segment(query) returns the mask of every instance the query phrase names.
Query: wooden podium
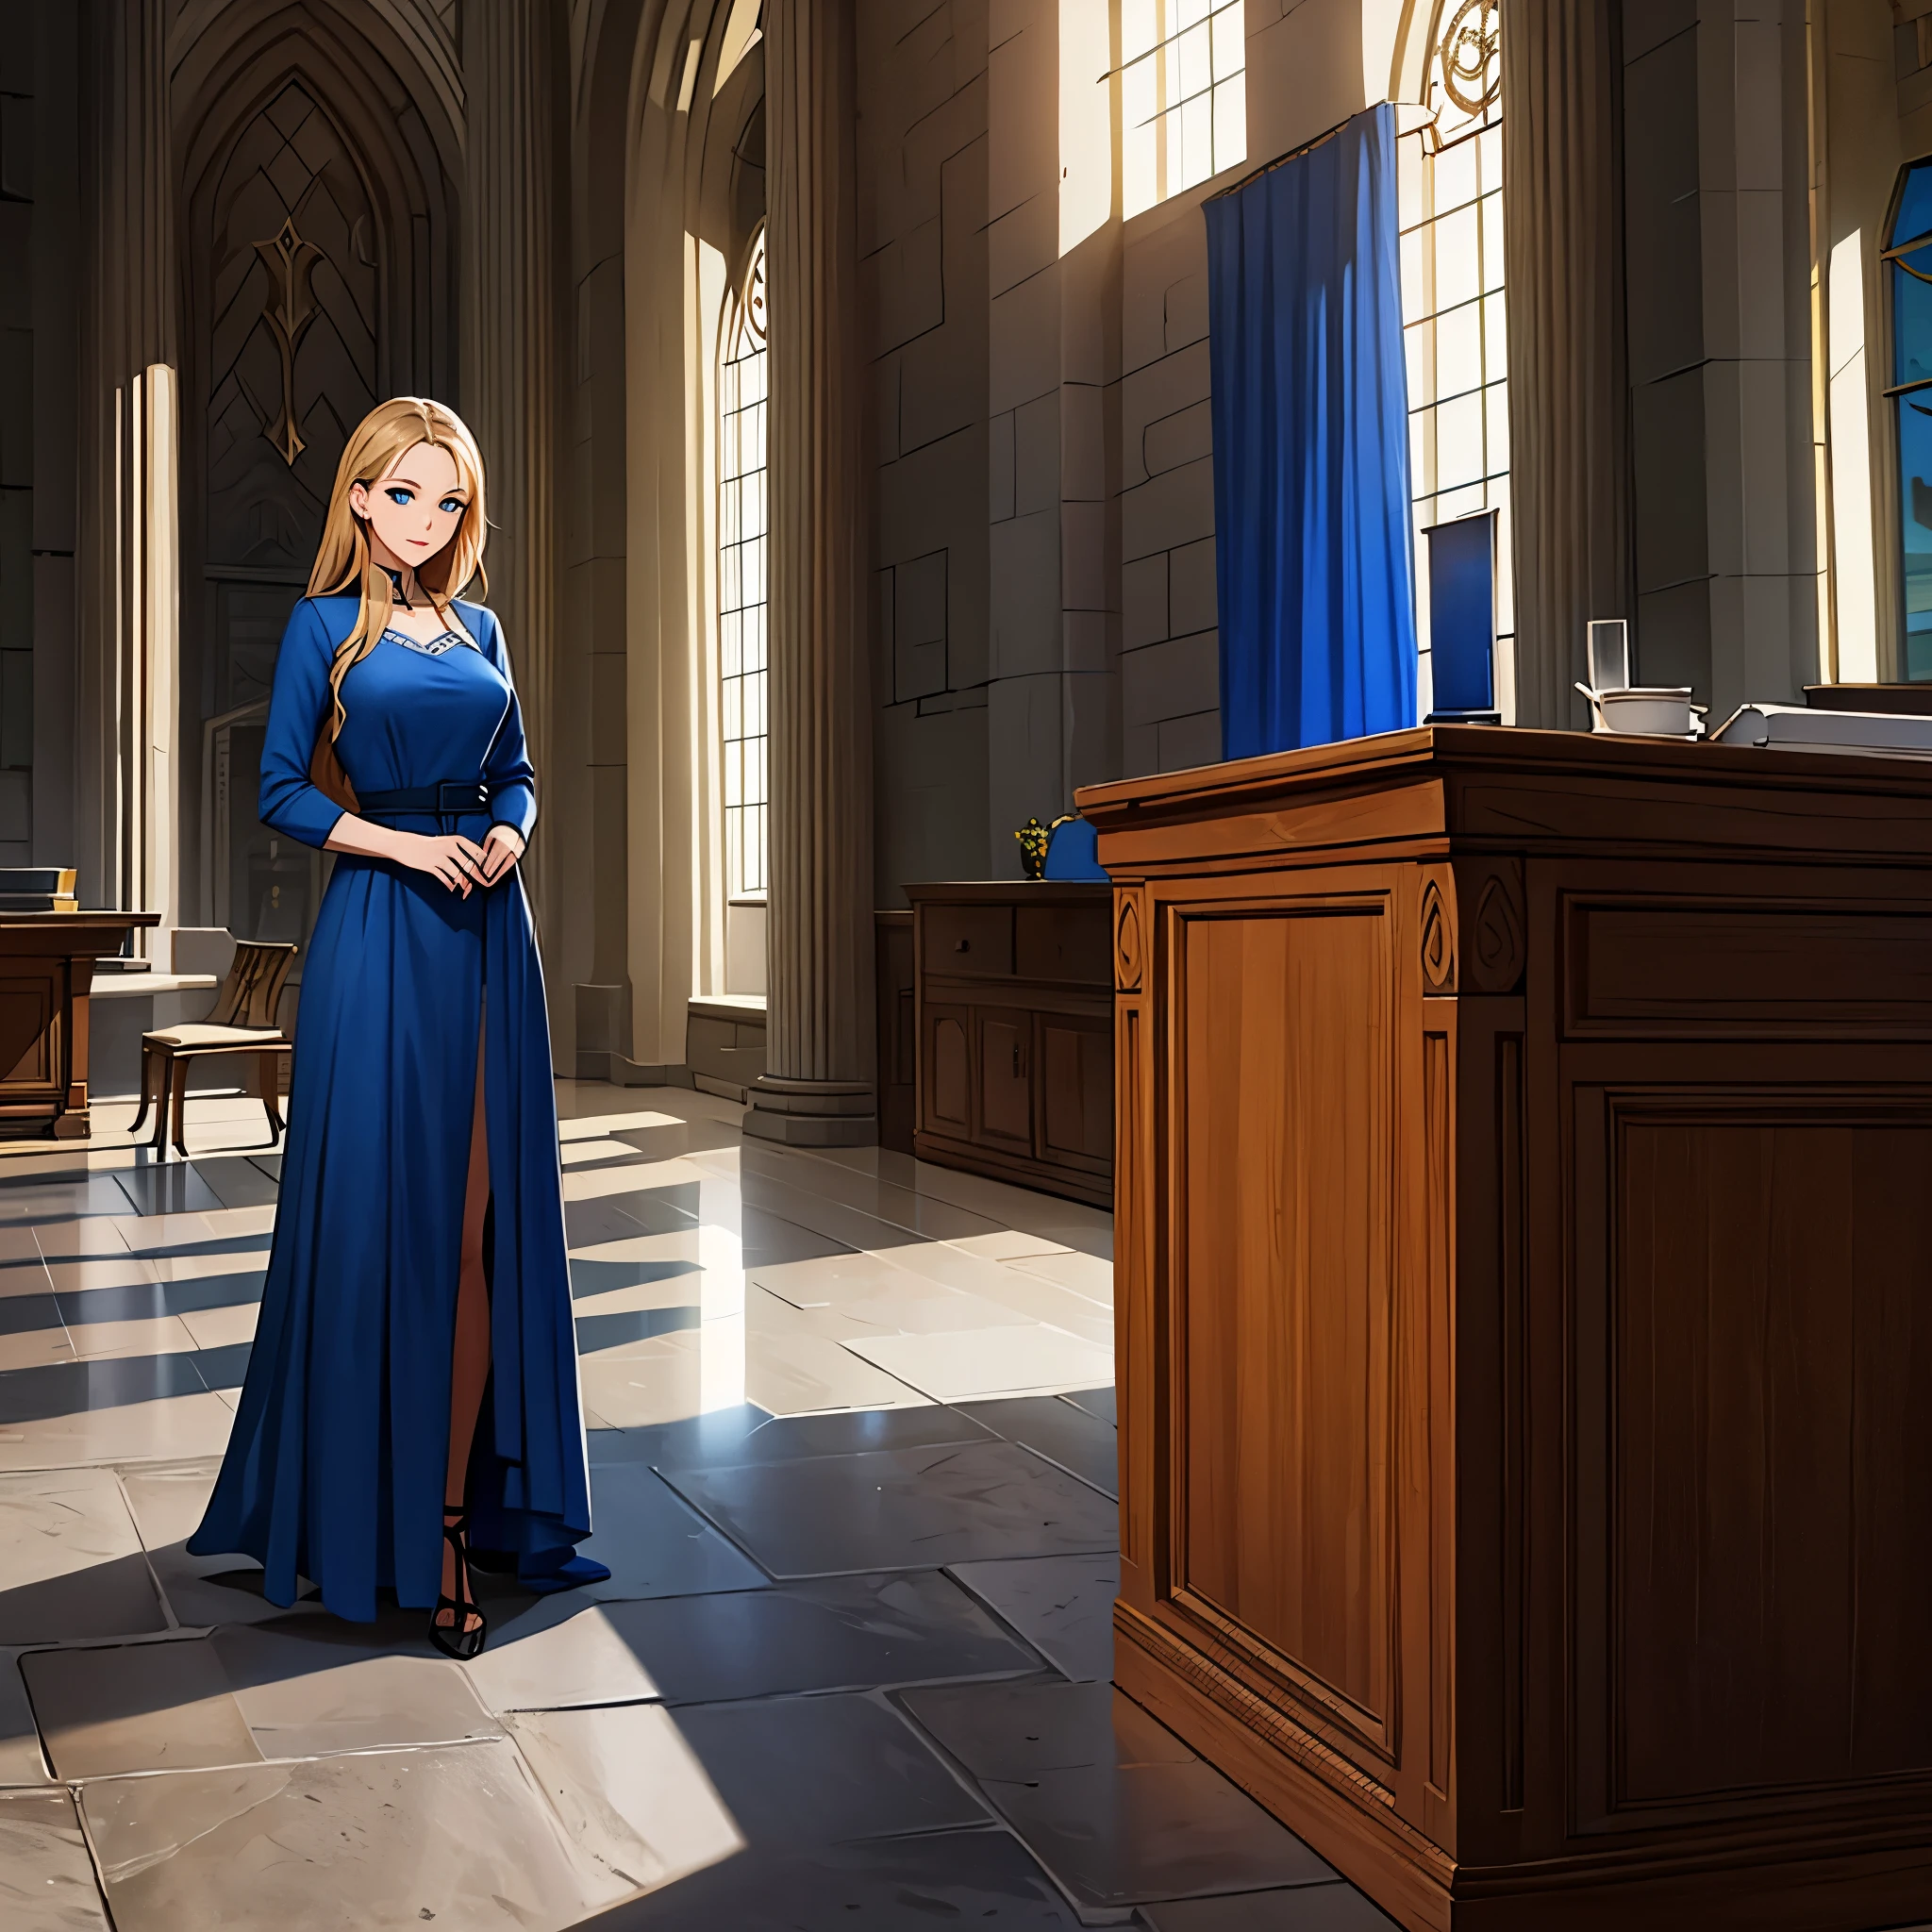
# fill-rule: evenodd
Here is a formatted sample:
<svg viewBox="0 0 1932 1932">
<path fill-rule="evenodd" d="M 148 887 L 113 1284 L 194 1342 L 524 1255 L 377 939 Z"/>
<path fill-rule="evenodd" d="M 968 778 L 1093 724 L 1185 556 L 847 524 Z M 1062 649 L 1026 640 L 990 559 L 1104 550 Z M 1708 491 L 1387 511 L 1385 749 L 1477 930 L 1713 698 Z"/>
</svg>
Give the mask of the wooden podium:
<svg viewBox="0 0 1932 1932">
<path fill-rule="evenodd" d="M 1410 1928 L 1850 1931 L 1932 1919 L 1932 765 L 1576 735 L 1441 726 L 1082 791 L 1116 889 L 1117 1274 L 1124 1571 L 1115 1625 L 1117 1679 Z"/>
</svg>

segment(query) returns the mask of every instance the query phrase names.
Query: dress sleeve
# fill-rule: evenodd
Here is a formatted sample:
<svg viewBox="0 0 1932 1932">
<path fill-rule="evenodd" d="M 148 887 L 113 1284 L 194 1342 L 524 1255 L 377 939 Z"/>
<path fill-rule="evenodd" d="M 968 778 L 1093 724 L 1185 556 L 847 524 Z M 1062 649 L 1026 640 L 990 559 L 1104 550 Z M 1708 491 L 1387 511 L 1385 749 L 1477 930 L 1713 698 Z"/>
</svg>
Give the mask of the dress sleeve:
<svg viewBox="0 0 1932 1932">
<path fill-rule="evenodd" d="M 489 811 L 492 822 L 507 824 L 527 841 L 537 816 L 535 772 L 527 752 L 525 729 L 513 675 L 500 623 L 488 608 L 483 652 L 509 687 L 509 703 L 485 761 L 484 775 L 489 793 Z"/>
<path fill-rule="evenodd" d="M 312 601 L 299 601 L 284 633 L 275 668 L 262 755 L 258 814 L 261 822 L 278 833 L 317 848 L 324 846 L 343 810 L 310 781 L 309 771 L 316 742 L 331 707 L 329 675 L 334 649 Z"/>
</svg>

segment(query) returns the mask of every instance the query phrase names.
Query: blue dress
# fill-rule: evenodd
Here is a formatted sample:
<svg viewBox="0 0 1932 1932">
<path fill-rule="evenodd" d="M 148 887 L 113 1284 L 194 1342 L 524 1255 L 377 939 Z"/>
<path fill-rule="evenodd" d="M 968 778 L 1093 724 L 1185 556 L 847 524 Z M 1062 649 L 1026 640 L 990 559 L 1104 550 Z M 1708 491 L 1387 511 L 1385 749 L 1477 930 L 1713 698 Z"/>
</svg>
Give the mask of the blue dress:
<svg viewBox="0 0 1932 1932">
<path fill-rule="evenodd" d="M 256 1339 L 228 1448 L 205 1519 L 187 1546 L 192 1554 L 243 1552 L 261 1561 L 269 1600 L 292 1604 L 301 1574 L 343 1618 L 372 1620 L 382 1588 L 406 1607 L 429 1608 L 439 1596 L 458 1264 L 481 1024 L 491 1194 L 487 1231 L 491 1365 L 471 1465 L 472 1546 L 517 1554 L 526 1574 L 556 1570 L 590 1530 L 589 1488 L 568 1276 L 546 1008 L 532 923 L 519 873 L 462 898 L 430 875 L 373 858 L 338 854 L 304 966 L 280 1199 Z M 346 675 L 338 754 L 358 797 L 463 781 L 487 787 L 488 809 L 382 812 L 383 823 L 426 833 L 458 831 L 480 843 L 494 822 L 527 835 L 536 816 L 535 783 L 500 626 L 486 607 L 455 606 L 475 641 L 430 653 L 388 635 Z M 341 811 L 309 779 L 311 754 L 330 708 L 331 658 L 355 623 L 354 596 L 299 603 L 279 648 L 263 755 L 259 817 L 277 834 L 323 847 Z"/>
</svg>

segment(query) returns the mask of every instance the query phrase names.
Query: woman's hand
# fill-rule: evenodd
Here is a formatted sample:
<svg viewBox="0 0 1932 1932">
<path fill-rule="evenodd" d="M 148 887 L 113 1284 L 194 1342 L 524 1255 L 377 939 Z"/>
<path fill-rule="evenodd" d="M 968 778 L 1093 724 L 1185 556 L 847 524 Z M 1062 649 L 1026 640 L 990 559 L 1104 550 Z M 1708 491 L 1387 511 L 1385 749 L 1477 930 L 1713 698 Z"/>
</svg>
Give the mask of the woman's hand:
<svg viewBox="0 0 1932 1932">
<path fill-rule="evenodd" d="M 435 836 L 398 832 L 393 834 L 400 845 L 393 855 L 400 863 L 434 875 L 453 891 L 459 891 L 466 899 L 475 885 L 488 883 L 486 851 L 467 838 L 458 834 Z"/>
<path fill-rule="evenodd" d="M 491 826 L 484 842 L 482 867 L 483 883 L 492 886 L 508 874 L 525 850 L 525 842 L 522 836 L 508 824 L 499 823 Z"/>
</svg>

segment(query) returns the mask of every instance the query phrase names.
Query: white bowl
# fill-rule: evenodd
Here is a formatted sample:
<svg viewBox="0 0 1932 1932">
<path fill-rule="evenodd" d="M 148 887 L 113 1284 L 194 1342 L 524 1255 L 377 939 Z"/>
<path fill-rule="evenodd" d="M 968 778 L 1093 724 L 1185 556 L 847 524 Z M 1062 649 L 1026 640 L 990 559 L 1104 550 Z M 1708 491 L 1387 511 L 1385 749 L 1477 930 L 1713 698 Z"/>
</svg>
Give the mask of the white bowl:
<svg viewBox="0 0 1932 1932">
<path fill-rule="evenodd" d="M 1595 701 L 1605 729 L 1613 733 L 1689 738 L 1694 730 L 1690 688 L 1635 688 L 1599 692 Z"/>
</svg>

